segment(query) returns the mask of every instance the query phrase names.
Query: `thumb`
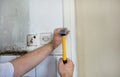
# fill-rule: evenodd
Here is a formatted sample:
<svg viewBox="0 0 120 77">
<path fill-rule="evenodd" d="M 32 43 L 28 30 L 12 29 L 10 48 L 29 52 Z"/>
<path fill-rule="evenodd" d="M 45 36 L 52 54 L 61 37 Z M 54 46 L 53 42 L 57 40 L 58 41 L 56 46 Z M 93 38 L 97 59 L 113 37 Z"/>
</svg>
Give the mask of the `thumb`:
<svg viewBox="0 0 120 77">
<path fill-rule="evenodd" d="M 61 57 L 59 60 L 59 64 L 63 64 L 63 59 Z"/>
</svg>

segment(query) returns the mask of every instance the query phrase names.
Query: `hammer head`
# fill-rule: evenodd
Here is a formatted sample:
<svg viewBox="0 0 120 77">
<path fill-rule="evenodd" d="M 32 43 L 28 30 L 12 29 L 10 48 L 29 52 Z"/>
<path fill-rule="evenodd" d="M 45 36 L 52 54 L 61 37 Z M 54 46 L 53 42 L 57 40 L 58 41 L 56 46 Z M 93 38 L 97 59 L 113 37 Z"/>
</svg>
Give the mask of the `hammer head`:
<svg viewBox="0 0 120 77">
<path fill-rule="evenodd" d="M 60 32 L 60 35 L 66 35 L 67 33 L 67 28 L 63 28 Z"/>
</svg>

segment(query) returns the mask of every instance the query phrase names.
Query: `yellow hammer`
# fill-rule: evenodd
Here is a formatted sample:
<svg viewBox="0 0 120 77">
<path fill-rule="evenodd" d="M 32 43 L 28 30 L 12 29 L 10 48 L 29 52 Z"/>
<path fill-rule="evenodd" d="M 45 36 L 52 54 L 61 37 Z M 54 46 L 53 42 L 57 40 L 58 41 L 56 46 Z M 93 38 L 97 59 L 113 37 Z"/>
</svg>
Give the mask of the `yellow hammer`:
<svg viewBox="0 0 120 77">
<path fill-rule="evenodd" d="M 67 28 L 63 28 L 60 32 L 60 33 L 62 37 L 62 50 L 63 62 L 64 64 L 67 63 L 66 50 L 66 40 Z"/>
<path fill-rule="evenodd" d="M 67 61 L 66 52 L 66 36 L 64 34 L 62 37 L 62 51 L 63 61 Z"/>
</svg>

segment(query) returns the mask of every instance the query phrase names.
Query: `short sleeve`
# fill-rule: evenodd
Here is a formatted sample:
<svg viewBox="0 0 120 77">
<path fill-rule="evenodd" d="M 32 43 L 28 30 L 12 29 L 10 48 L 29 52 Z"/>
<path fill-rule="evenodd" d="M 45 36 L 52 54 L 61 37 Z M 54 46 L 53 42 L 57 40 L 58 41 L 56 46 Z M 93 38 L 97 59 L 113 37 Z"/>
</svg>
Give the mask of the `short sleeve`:
<svg viewBox="0 0 120 77">
<path fill-rule="evenodd" d="M 13 77 L 14 72 L 14 68 L 12 64 L 13 63 L 8 62 L 6 63 L 0 63 L 0 77 Z"/>
</svg>

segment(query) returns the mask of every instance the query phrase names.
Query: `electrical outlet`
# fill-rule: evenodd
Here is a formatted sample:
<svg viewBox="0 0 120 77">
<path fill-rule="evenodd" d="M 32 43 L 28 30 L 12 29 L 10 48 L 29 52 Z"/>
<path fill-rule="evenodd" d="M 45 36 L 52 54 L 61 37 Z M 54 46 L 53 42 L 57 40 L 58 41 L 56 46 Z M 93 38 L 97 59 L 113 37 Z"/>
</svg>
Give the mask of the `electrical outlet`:
<svg viewBox="0 0 120 77">
<path fill-rule="evenodd" d="M 47 33 L 49 32 L 45 33 L 40 33 L 40 44 L 43 45 L 47 44 L 47 43 L 51 42 L 52 38 L 52 33 L 51 32 Z"/>
<path fill-rule="evenodd" d="M 38 36 L 35 34 L 28 34 L 27 37 L 27 46 L 37 46 Z"/>
</svg>

